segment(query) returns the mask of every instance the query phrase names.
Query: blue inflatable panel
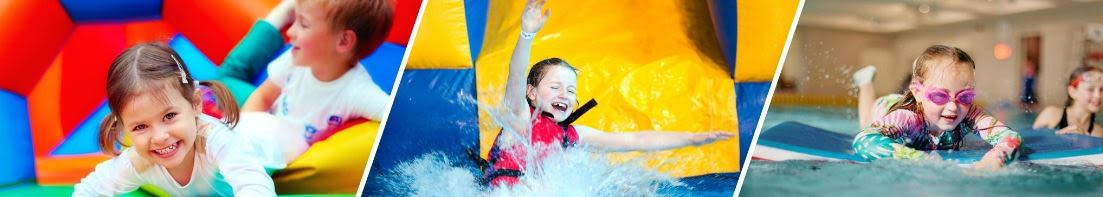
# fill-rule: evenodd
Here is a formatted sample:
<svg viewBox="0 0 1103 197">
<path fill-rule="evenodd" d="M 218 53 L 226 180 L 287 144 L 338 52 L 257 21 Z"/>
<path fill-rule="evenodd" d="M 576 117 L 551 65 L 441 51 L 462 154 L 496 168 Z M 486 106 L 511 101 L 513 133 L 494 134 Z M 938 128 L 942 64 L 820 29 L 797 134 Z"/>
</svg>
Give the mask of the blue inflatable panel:
<svg viewBox="0 0 1103 197">
<path fill-rule="evenodd" d="M 202 81 L 203 80 L 210 80 L 217 79 L 219 76 L 218 68 L 213 62 L 185 37 L 180 34 L 176 34 L 167 44 L 180 55 L 180 59 L 184 62 L 193 79 Z"/>
<path fill-rule="evenodd" d="M 479 128 L 477 103 L 472 102 L 476 94 L 474 69 L 451 70 L 434 69 L 430 70 L 406 70 L 400 83 L 393 106 L 382 134 L 363 193 L 364 197 L 382 195 L 387 185 L 384 179 L 397 164 L 407 162 L 431 152 L 439 152 L 461 165 L 470 165 L 471 169 L 476 169 L 474 162 L 467 158 L 467 151 L 479 152 Z M 470 101 L 460 100 L 461 95 L 471 97 Z"/>
<path fill-rule="evenodd" d="M 61 5 L 66 11 L 72 20 L 76 23 L 115 22 L 122 22 L 142 20 L 151 20 L 160 19 L 163 5 L 163 1 L 159 0 L 60 0 Z"/>
<path fill-rule="evenodd" d="M 779 149 L 786 152 L 809 155 L 816 157 L 864 162 L 865 160 L 854 154 L 851 144 L 855 136 L 834 132 L 795 122 L 785 122 L 763 131 L 758 140 L 758 146 Z M 1058 160 L 1066 158 L 1079 158 L 1076 160 L 1095 160 L 1094 157 L 1103 157 L 1103 139 L 1081 135 L 1056 135 L 1052 129 L 1042 129 L 1040 130 L 1024 130 L 1019 132 L 1023 139 L 1019 160 L 1026 161 Z M 943 159 L 954 160 L 965 165 L 978 161 L 991 147 L 974 134 L 966 136 L 966 144 L 959 150 L 940 150 L 936 151 Z M 755 154 L 756 158 L 770 159 L 776 155 L 763 155 Z"/>
<path fill-rule="evenodd" d="M 387 93 L 390 94 L 399 69 L 401 66 L 402 60 L 406 50 L 405 47 L 391 43 L 385 42 L 381 46 L 376 49 L 372 54 L 360 61 L 360 62 L 368 71 L 374 82 Z"/>
<path fill-rule="evenodd" d="M 723 53 L 730 71 L 734 77 L 735 58 L 737 49 L 737 40 L 738 28 L 737 24 L 738 20 L 737 11 L 737 1 L 725 0 L 708 0 L 709 8 L 713 25 L 717 35 Z"/>
<path fill-rule="evenodd" d="M 736 100 L 739 129 L 740 156 L 740 164 L 743 164 L 748 155 L 747 152 L 751 143 L 764 106 L 766 97 L 769 93 L 771 82 L 742 82 L 735 84 Z"/>
<path fill-rule="evenodd" d="M 483 42 L 487 16 L 488 4 L 488 0 L 464 0 L 465 17 L 471 55 L 471 59 L 474 63 L 480 53 Z"/>
<path fill-rule="evenodd" d="M 102 120 L 107 116 L 110 111 L 105 100 L 104 100 L 88 118 L 82 121 L 60 145 L 51 152 L 51 156 L 84 154 L 100 152 L 99 141 L 99 131 Z"/>
<path fill-rule="evenodd" d="M 0 162 L 0 185 L 6 185 L 17 182 L 29 180 L 35 178 L 34 157 L 28 108 L 26 98 L 5 90 L 0 90 L 0 137 L 0 154 L 0 158 L 3 158 L 3 162 Z"/>
</svg>

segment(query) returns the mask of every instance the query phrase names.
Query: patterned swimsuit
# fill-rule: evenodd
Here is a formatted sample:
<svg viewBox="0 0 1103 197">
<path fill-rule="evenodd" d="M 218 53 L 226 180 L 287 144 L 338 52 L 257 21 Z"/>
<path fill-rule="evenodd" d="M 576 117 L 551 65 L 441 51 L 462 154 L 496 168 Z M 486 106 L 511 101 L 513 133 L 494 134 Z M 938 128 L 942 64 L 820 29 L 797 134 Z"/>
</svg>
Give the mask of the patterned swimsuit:
<svg viewBox="0 0 1103 197">
<path fill-rule="evenodd" d="M 960 148 L 965 134 L 976 133 L 986 142 L 1002 154 L 1005 163 L 1014 159 L 1021 142 L 1021 136 L 1003 123 L 984 113 L 975 105 L 969 109 L 966 119 L 956 129 L 943 132 L 937 136 L 929 131 L 920 114 L 909 110 L 901 110 L 887 111 L 895 104 L 902 101 L 904 97 L 898 94 L 893 94 L 879 98 L 873 109 L 874 121 L 858 133 L 852 145 L 856 154 L 865 159 L 870 161 L 883 158 L 906 159 L 919 159 L 924 157 L 924 151 L 935 150 L 955 150 Z"/>
</svg>

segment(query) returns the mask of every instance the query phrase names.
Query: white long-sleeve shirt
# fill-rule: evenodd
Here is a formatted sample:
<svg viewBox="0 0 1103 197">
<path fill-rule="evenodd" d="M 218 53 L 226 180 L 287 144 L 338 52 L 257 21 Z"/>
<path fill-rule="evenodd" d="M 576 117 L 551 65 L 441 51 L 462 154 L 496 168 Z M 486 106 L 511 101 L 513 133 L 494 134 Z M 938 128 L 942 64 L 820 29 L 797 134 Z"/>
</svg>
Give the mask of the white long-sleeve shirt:
<svg viewBox="0 0 1103 197">
<path fill-rule="evenodd" d="M 197 146 L 204 145 L 202 149 L 196 147 L 195 161 L 190 182 L 183 185 L 177 183 L 163 166 L 157 165 L 143 159 L 132 149 L 127 149 L 120 155 L 97 165 L 94 171 L 82 179 L 74 188 L 73 196 L 113 196 L 133 191 L 143 184 L 151 184 L 174 196 L 275 196 L 273 181 L 266 172 L 262 160 L 251 145 L 251 140 L 231 131 L 227 126 L 210 116 L 201 115 L 201 120 L 209 123 L 205 135 L 205 144 L 196 143 Z M 203 138 L 202 134 L 197 140 Z"/>
</svg>

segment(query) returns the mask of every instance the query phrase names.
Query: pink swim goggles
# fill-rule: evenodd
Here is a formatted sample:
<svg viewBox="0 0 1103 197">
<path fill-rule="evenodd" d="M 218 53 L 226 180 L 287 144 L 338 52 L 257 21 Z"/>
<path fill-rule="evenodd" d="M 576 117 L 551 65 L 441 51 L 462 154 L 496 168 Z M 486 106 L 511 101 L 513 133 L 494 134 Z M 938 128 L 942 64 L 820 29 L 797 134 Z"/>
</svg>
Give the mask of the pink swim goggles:
<svg viewBox="0 0 1103 197">
<path fill-rule="evenodd" d="M 915 83 L 917 88 L 923 89 L 926 94 L 926 98 L 932 102 L 938 105 L 944 105 L 951 101 L 951 96 L 947 89 L 936 88 L 924 85 L 920 83 Z M 969 105 L 973 104 L 976 94 L 973 88 L 969 88 L 962 90 L 958 91 L 953 97 L 954 101 L 959 104 Z"/>
</svg>

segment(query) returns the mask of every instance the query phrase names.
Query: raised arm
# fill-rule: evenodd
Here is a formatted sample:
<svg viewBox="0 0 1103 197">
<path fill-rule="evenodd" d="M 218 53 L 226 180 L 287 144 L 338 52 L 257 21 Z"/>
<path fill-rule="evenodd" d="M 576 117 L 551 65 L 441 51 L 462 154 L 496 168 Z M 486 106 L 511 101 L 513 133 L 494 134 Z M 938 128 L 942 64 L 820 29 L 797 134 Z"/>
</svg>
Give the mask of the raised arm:
<svg viewBox="0 0 1103 197">
<path fill-rule="evenodd" d="M 504 113 L 509 115 L 514 121 L 509 121 L 510 125 L 515 131 L 519 131 L 525 134 L 531 128 L 529 119 L 530 115 L 529 107 L 526 100 L 526 77 L 532 42 L 534 36 L 542 27 L 549 16 L 550 12 L 546 10 L 541 15 L 541 10 L 545 0 L 528 0 L 521 18 L 521 28 L 522 34 L 518 40 L 512 54 L 508 70 L 508 74 L 504 94 L 500 108 Z"/>
<path fill-rule="evenodd" d="M 252 82 L 259 73 L 264 72 L 265 67 L 271 59 L 278 51 L 285 42 L 279 30 L 289 25 L 292 21 L 292 14 L 295 0 L 285 0 L 271 10 L 265 18 L 256 22 L 251 28 L 249 32 L 238 42 L 223 61 L 219 68 L 220 75 L 225 78 L 237 80 L 246 83 Z"/>
<path fill-rule="evenodd" d="M 581 125 L 574 125 L 575 128 L 579 135 L 580 143 L 596 150 L 601 151 L 615 152 L 632 151 L 653 151 L 673 149 L 689 146 L 694 146 L 706 144 L 721 140 L 725 140 L 734 136 L 732 132 L 715 132 L 697 133 L 681 132 L 659 131 L 644 131 L 628 133 L 613 133 L 601 131 L 593 128 Z"/>
</svg>

